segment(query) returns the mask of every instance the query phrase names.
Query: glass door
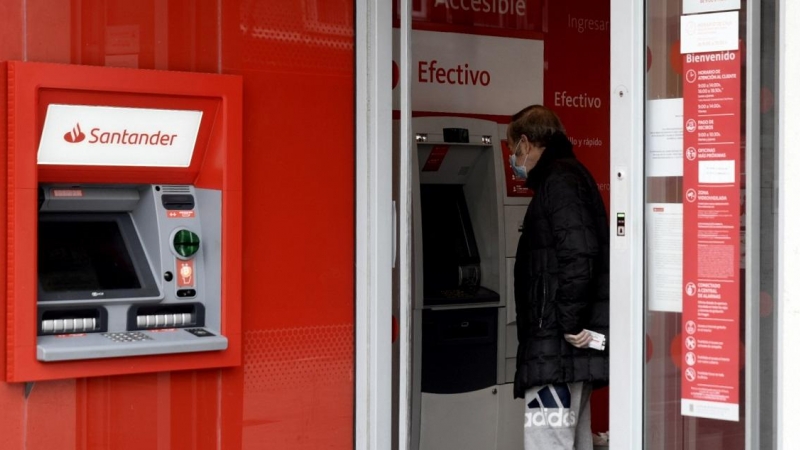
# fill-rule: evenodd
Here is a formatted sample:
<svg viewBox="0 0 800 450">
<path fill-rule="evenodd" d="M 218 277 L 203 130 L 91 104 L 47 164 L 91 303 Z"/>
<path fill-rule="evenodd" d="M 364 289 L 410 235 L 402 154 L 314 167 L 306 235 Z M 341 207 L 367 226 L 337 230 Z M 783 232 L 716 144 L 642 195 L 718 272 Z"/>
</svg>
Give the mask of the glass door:
<svg viewBox="0 0 800 450">
<path fill-rule="evenodd" d="M 745 128 L 746 86 L 742 81 L 746 66 L 738 37 L 744 37 L 747 17 L 744 9 L 719 12 L 695 8 L 682 0 L 648 0 L 645 29 L 647 47 L 645 113 L 645 370 L 644 385 L 646 448 L 662 450 L 705 448 L 744 448 L 746 399 L 745 346 L 745 251 L 741 205 L 745 198 Z M 720 20 L 733 36 L 731 45 L 707 45 L 690 35 L 689 27 L 704 27 L 709 20 Z M 703 13 L 682 14 L 696 9 Z"/>
<path fill-rule="evenodd" d="M 612 67 L 612 214 L 618 225 L 612 240 L 612 259 L 619 262 L 612 275 L 612 329 L 617 345 L 612 352 L 612 404 L 631 405 L 635 413 L 611 411 L 611 441 L 614 446 L 663 450 L 776 448 L 773 433 L 775 398 L 774 292 L 775 196 L 774 102 L 775 94 L 775 1 L 648 0 L 642 5 L 612 0 L 612 49 L 617 41 L 632 54 L 614 53 Z"/>
</svg>

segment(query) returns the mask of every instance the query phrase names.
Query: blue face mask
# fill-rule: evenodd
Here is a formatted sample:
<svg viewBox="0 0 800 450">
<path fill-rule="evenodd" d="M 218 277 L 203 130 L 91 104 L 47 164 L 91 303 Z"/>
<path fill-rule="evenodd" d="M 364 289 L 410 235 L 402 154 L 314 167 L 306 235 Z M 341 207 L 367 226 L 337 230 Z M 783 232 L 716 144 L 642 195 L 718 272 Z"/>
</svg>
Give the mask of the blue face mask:
<svg viewBox="0 0 800 450">
<path fill-rule="evenodd" d="M 527 179 L 527 170 L 525 166 L 525 162 L 527 161 L 527 153 L 521 165 L 519 167 L 516 163 L 516 153 L 521 142 L 520 140 L 515 147 L 514 151 L 510 157 L 510 164 L 515 176 L 520 179 Z"/>
</svg>

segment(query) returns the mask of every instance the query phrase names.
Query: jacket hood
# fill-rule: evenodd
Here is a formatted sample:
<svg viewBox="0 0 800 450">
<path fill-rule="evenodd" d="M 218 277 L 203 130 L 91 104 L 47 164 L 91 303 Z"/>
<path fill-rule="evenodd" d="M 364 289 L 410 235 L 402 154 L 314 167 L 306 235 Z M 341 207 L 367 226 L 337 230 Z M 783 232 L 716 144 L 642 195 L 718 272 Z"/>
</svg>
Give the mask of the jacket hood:
<svg viewBox="0 0 800 450">
<path fill-rule="evenodd" d="M 539 185 L 549 171 L 550 166 L 557 160 L 562 159 L 575 159 L 572 143 L 566 135 L 562 133 L 556 133 L 551 139 L 550 143 L 546 147 L 536 164 L 528 173 L 526 184 L 527 187 L 533 190 Z"/>
</svg>

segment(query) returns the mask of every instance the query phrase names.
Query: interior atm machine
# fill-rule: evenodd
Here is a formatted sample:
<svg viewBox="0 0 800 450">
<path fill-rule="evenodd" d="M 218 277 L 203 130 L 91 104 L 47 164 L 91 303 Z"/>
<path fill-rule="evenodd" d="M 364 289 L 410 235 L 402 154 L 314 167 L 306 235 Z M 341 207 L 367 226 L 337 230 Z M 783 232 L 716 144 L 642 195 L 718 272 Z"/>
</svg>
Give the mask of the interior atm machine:
<svg viewBox="0 0 800 450">
<path fill-rule="evenodd" d="M 412 443 L 418 443 L 418 450 L 522 450 L 524 402 L 512 399 L 516 346 L 515 315 L 513 304 L 513 259 L 527 199 L 507 199 L 505 187 L 505 166 L 501 138 L 506 135 L 497 123 L 478 119 L 442 117 L 420 117 L 413 120 L 413 132 L 415 136 L 413 182 L 414 320 L 412 419 Z"/>
</svg>

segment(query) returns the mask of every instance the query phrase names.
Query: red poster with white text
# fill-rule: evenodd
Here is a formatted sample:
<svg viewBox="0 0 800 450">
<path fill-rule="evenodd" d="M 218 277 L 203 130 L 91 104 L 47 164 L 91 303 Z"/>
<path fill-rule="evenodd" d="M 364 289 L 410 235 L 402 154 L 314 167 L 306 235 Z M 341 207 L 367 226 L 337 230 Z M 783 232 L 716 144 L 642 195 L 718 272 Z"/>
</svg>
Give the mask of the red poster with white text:
<svg viewBox="0 0 800 450">
<path fill-rule="evenodd" d="M 435 172 L 439 170 L 449 150 L 449 146 L 445 145 L 435 145 L 432 149 L 421 171 L 426 172 L 432 171 Z"/>
<path fill-rule="evenodd" d="M 501 141 L 501 145 L 503 153 L 503 158 L 505 174 L 506 194 L 509 197 L 533 197 L 533 191 L 526 186 L 526 179 L 517 177 L 511 167 L 510 163 L 506 163 L 510 160 L 511 152 L 505 139 Z"/>
<path fill-rule="evenodd" d="M 739 421 L 740 321 L 740 170 L 741 68 L 740 51 L 683 55 L 684 119 L 684 175 L 683 308 L 682 415 L 732 421 Z"/>
<path fill-rule="evenodd" d="M 610 5 L 608 1 L 586 0 L 552 1 L 548 3 L 545 42 L 544 104 L 559 115 L 573 144 L 574 151 L 579 160 L 589 169 L 597 183 L 607 207 L 610 203 L 610 112 L 609 97 L 610 49 L 609 39 L 610 19 Z"/>
</svg>

